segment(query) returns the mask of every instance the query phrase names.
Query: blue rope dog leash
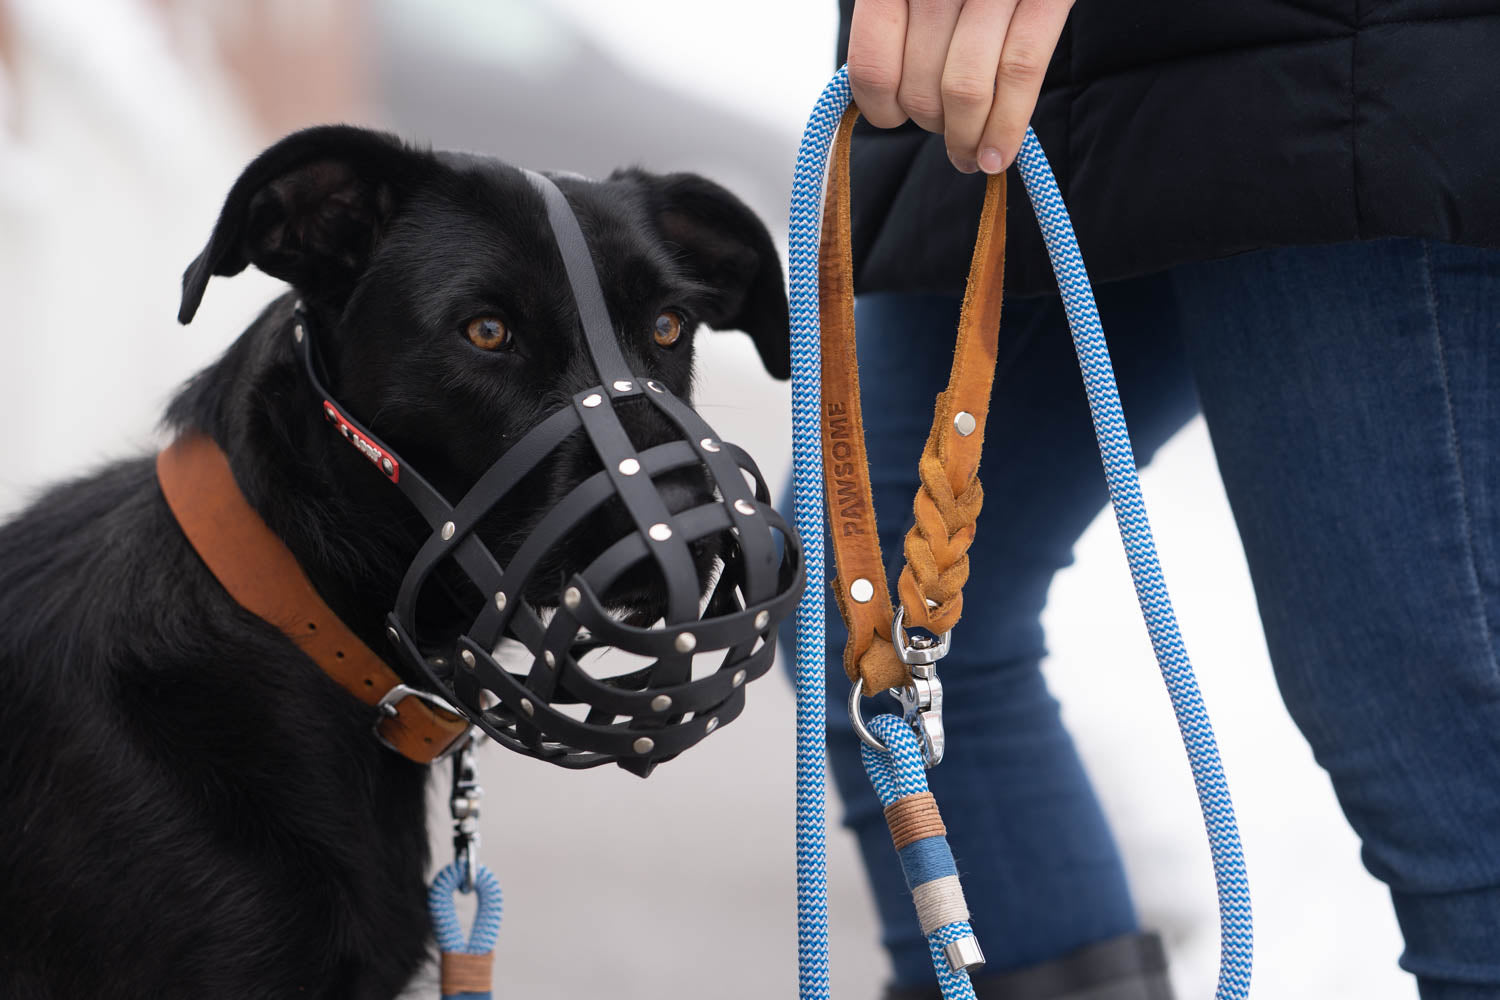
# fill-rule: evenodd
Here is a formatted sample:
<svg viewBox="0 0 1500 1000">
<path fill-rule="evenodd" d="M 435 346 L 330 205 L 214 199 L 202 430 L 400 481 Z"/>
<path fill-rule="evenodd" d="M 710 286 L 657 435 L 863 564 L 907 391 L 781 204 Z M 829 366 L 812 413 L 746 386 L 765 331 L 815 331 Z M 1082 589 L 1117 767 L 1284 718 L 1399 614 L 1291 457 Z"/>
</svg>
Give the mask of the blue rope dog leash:
<svg viewBox="0 0 1500 1000">
<path fill-rule="evenodd" d="M 1055 178 L 1034 133 L 1028 130 L 1017 163 L 1052 262 L 1084 379 L 1110 495 L 1140 605 L 1187 752 L 1210 843 L 1220 909 L 1221 958 L 1216 1000 L 1237 1000 L 1248 996 L 1252 956 L 1252 922 L 1248 881 L 1233 808 L 1211 724 L 1181 638 L 1154 545 L 1106 343 L 1083 261 Z M 808 121 L 799 149 L 790 208 L 790 269 L 794 506 L 796 527 L 803 540 L 808 585 L 798 609 L 796 662 L 797 716 L 797 838 L 800 995 L 805 1000 L 829 997 L 825 831 L 825 601 L 824 500 L 821 446 L 818 260 L 823 179 L 832 138 L 851 97 L 846 70 L 841 69 L 823 91 Z M 887 763 L 866 747 L 867 765 L 884 804 L 887 787 L 909 789 L 925 785 L 920 756 L 903 752 L 900 733 L 910 728 L 891 715 L 872 720 L 871 727 L 893 751 Z M 953 932 L 950 924 L 928 934 L 945 999 L 973 997 L 966 973 L 951 973 L 942 952 Z"/>
</svg>

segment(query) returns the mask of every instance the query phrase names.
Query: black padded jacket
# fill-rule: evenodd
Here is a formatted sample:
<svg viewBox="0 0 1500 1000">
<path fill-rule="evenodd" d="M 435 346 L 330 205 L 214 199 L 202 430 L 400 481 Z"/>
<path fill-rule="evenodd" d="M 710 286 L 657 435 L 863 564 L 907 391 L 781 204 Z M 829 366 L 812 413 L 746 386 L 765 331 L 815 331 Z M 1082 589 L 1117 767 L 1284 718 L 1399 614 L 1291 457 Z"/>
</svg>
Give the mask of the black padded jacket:
<svg viewBox="0 0 1500 1000">
<path fill-rule="evenodd" d="M 1103 281 L 1150 273 L 1183 263 L 1271 247 L 1414 236 L 1481 247 L 1500 247 L 1500 0 L 1077 0 L 1049 70 L 1032 123 L 1059 179 L 1092 278 Z M 908 125 L 885 132 L 860 124 L 852 156 L 856 290 L 961 293 L 976 227 L 984 178 L 957 174 L 947 160 L 941 138 Z M 1012 169 L 1007 290 L 1022 295 L 1055 292 L 1028 202 Z M 845 58 L 852 0 L 841 0 L 840 64 Z"/>
</svg>

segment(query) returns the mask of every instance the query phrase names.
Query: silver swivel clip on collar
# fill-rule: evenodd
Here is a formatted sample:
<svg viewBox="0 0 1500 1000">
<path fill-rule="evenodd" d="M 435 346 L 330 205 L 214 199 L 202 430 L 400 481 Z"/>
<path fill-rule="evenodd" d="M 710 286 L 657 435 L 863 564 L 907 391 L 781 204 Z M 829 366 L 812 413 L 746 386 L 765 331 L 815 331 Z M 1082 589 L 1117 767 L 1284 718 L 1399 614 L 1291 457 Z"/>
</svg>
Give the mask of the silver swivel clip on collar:
<svg viewBox="0 0 1500 1000">
<path fill-rule="evenodd" d="M 458 888 L 465 893 L 474 891 L 478 866 L 477 853 L 480 837 L 477 827 L 484 792 L 478 781 L 474 747 L 480 738 L 477 733 L 461 741 L 461 747 L 452 756 L 453 765 L 450 810 L 454 825 L 455 860 L 462 873 Z"/>
</svg>

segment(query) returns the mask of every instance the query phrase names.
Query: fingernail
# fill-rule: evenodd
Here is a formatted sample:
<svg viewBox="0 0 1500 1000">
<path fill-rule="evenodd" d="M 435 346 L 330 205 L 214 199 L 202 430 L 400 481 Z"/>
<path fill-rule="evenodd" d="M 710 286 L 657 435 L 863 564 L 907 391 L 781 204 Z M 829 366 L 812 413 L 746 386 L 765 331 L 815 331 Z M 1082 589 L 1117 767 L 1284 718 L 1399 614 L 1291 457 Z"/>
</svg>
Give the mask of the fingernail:
<svg viewBox="0 0 1500 1000">
<path fill-rule="evenodd" d="M 978 158 L 978 167 L 987 174 L 993 174 L 1001 172 L 1007 164 L 1004 157 L 999 150 L 993 147 L 984 147 L 980 152 Z"/>
<path fill-rule="evenodd" d="M 973 173 L 979 168 L 974 161 L 963 158 L 956 157 L 951 151 L 948 151 L 948 157 L 953 166 L 962 173 L 967 174 Z"/>
</svg>

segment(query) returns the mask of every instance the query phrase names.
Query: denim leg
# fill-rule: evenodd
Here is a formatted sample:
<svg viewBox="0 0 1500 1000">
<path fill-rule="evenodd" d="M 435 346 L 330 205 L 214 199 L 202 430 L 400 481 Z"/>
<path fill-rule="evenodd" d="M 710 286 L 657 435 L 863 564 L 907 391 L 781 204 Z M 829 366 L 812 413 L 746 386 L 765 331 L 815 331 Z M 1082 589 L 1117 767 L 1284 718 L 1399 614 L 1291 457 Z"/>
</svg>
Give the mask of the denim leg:
<svg viewBox="0 0 1500 1000">
<path fill-rule="evenodd" d="M 1364 865 L 1390 888 L 1406 944 L 1401 966 L 1417 976 L 1423 1000 L 1500 999 L 1500 687 L 1496 627 L 1500 620 L 1500 342 L 1500 253 L 1410 241 L 1381 242 L 1263 252 L 1177 269 L 1173 276 L 1191 360 L 1226 488 L 1242 537 L 1277 678 L 1288 709 L 1330 776 L 1345 814 L 1362 840 Z"/>
<path fill-rule="evenodd" d="M 1074 543 L 1108 499 L 1075 357 L 1057 298 L 1006 302 L 1001 347 L 981 469 L 986 492 L 965 598 L 965 617 L 953 634 L 953 651 L 942 663 L 948 756 L 928 777 L 943 814 L 990 971 L 1025 967 L 1134 930 L 1136 920 L 1115 844 L 1039 667 L 1045 651 L 1040 616 L 1053 575 L 1071 562 Z M 894 581 L 918 483 L 917 462 L 931 422 L 934 398 L 946 382 L 959 303 L 947 297 L 872 294 L 858 301 L 857 322 L 867 444 L 881 547 Z M 1196 411 L 1196 402 L 1176 331 L 1168 281 L 1160 277 L 1104 286 L 1099 295 L 1138 455 L 1144 460 Z M 869 872 L 898 986 L 931 984 L 932 966 L 878 804 L 863 771 L 845 707 L 848 685 L 841 666 L 844 631 L 833 599 L 828 600 L 829 757 L 848 826 L 856 833 Z"/>
</svg>

